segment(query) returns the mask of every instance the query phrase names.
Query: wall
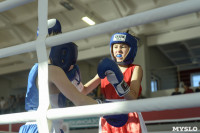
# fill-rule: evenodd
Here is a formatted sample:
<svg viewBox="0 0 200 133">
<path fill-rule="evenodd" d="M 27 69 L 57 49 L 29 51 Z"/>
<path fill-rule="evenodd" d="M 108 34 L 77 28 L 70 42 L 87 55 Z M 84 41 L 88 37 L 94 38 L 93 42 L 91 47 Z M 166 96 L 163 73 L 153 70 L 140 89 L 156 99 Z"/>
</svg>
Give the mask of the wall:
<svg viewBox="0 0 200 133">
<path fill-rule="evenodd" d="M 164 67 L 169 66 L 173 66 L 173 63 L 161 52 L 160 51 L 156 46 L 152 47 L 148 47 L 150 56 L 150 67 L 151 69 L 155 69 Z"/>
<path fill-rule="evenodd" d="M 99 62 L 103 57 L 102 58 L 98 58 L 87 60 L 82 61 L 78 61 L 77 64 L 79 66 L 81 74 L 82 82 L 84 84 L 91 80 L 97 73 L 97 67 Z"/>
<path fill-rule="evenodd" d="M 158 88 L 162 90 L 164 89 L 175 88 L 178 84 L 177 69 L 174 65 L 166 56 L 161 53 L 157 47 L 149 47 L 150 59 L 150 63 L 151 75 L 153 75 L 158 78 L 160 84 L 159 84 Z"/>
<path fill-rule="evenodd" d="M 146 37 L 142 36 L 138 37 L 140 38 L 140 41 L 139 41 L 137 54 L 134 61 L 134 64 L 138 64 L 141 65 L 141 66 L 143 70 L 143 77 L 141 85 L 142 87 L 142 96 L 147 97 L 151 96 L 150 95 L 150 79 L 149 64 L 148 66 L 149 62 L 149 53 L 148 48 L 146 42 Z"/>
<path fill-rule="evenodd" d="M 10 84 L 9 80 L 7 80 L 1 77 L 0 80 L 0 96 L 4 96 L 5 97 L 9 96 L 10 89 L 8 88 L 10 88 Z"/>
<path fill-rule="evenodd" d="M 16 76 L 15 73 L 13 73 L 8 76 L 1 75 L 0 78 L 0 82 L 1 86 L 0 87 L 0 96 L 8 97 L 10 95 L 16 95 L 25 93 L 27 84 L 28 72 L 29 71 L 21 71 L 23 72 L 18 72 L 18 74 L 21 73 L 23 74 L 20 76 Z"/>
</svg>

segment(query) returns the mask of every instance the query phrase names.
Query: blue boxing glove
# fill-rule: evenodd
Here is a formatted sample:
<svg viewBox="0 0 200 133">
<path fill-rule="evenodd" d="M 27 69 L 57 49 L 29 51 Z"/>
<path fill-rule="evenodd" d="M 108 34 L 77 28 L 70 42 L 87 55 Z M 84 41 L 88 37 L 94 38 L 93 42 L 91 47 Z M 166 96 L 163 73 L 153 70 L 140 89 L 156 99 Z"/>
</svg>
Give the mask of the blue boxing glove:
<svg viewBox="0 0 200 133">
<path fill-rule="evenodd" d="M 64 70 L 69 80 L 72 81 L 76 79 L 79 84 L 81 81 L 80 75 L 80 71 L 78 65 L 74 65 L 73 69 L 69 71 L 68 70 Z"/>
<path fill-rule="evenodd" d="M 103 79 L 106 77 L 107 77 L 108 81 L 112 84 L 116 91 L 119 96 L 121 97 L 125 95 L 130 91 L 130 87 L 129 86 L 123 79 L 123 75 L 117 64 L 112 60 L 107 58 L 103 58 L 105 59 L 101 60 L 98 66 L 97 72 L 100 78 Z"/>
<path fill-rule="evenodd" d="M 120 114 L 116 115 L 109 115 L 103 116 L 104 120 L 105 118 L 107 122 L 112 126 L 117 127 L 121 127 L 125 125 L 128 120 L 128 114 Z M 108 103 L 112 101 L 108 101 L 106 100 L 103 102 Z"/>
<path fill-rule="evenodd" d="M 64 70 L 68 78 L 75 87 L 80 91 L 82 91 L 82 90 L 84 87 L 82 83 L 81 82 L 81 78 L 80 71 L 78 65 L 74 65 L 73 69 L 69 71 L 66 71 Z"/>
<path fill-rule="evenodd" d="M 125 125 L 128 120 L 128 114 L 122 114 L 118 115 L 110 115 L 102 117 L 105 118 L 108 123 L 112 126 L 117 127 L 121 127 Z"/>
</svg>

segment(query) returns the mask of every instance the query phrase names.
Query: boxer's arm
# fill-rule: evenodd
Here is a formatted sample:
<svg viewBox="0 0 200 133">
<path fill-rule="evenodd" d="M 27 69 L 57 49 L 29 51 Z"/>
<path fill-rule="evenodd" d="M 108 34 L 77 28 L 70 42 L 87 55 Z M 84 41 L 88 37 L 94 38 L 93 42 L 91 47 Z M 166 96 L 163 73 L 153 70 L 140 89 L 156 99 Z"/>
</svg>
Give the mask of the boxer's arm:
<svg viewBox="0 0 200 133">
<path fill-rule="evenodd" d="M 83 105 L 96 104 L 97 104 L 97 101 L 87 96 L 86 96 L 78 91 L 72 83 L 70 82 L 65 73 L 60 67 L 55 66 L 51 65 L 53 66 L 49 66 L 49 87 L 53 86 L 52 85 L 52 84 L 56 86 L 63 94 L 64 95 L 77 106 Z"/>
<path fill-rule="evenodd" d="M 123 96 L 125 97 L 125 99 L 129 100 L 133 100 L 138 98 L 138 96 L 140 88 L 143 75 L 143 71 L 141 66 L 135 66 L 131 79 L 130 88 L 130 92 L 126 94 L 128 95 Z"/>
<path fill-rule="evenodd" d="M 83 90 L 81 92 L 86 95 L 93 91 L 96 87 L 97 89 L 97 86 L 100 84 L 101 80 L 98 75 L 98 73 L 95 77 L 85 84 Z"/>
</svg>

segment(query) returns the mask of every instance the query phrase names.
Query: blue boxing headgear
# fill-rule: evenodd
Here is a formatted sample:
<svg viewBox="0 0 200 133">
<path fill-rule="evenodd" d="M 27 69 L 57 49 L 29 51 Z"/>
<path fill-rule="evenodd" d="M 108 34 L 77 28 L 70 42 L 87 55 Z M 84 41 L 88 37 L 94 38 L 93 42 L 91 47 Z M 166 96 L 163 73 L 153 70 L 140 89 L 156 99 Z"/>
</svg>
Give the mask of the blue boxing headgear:
<svg viewBox="0 0 200 133">
<path fill-rule="evenodd" d="M 116 33 L 111 37 L 110 44 L 110 49 L 111 57 L 117 64 L 126 65 L 132 64 L 136 55 L 137 51 L 137 39 L 135 37 L 128 33 Z M 113 56 L 112 45 L 117 43 L 120 43 L 127 44 L 130 48 L 129 52 L 123 61 L 124 62 L 116 62 L 115 58 Z"/>
<path fill-rule="evenodd" d="M 62 33 L 61 29 L 61 25 L 59 21 L 56 19 L 49 19 L 48 22 L 48 34 L 50 35 L 52 33 Z"/>
<path fill-rule="evenodd" d="M 71 65 L 75 65 L 77 60 L 78 54 L 77 45 L 75 43 L 71 42 L 63 44 L 62 45 L 54 46 L 51 49 L 49 57 L 51 61 L 52 64 L 60 67 L 66 72 L 68 71 Z"/>
<path fill-rule="evenodd" d="M 62 33 L 62 30 L 60 22 L 56 19 L 49 19 L 48 22 L 47 26 L 48 24 L 48 33 L 49 35 L 53 33 L 54 34 Z M 39 34 L 39 29 L 37 29 L 37 37 Z"/>
</svg>

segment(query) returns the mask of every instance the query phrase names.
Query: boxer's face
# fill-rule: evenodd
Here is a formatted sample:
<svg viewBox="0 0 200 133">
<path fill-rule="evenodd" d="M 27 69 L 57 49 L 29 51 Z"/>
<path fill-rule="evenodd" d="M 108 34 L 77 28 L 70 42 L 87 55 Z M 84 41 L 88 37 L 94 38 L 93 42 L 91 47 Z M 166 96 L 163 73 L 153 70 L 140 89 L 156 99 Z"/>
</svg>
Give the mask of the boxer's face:
<svg viewBox="0 0 200 133">
<path fill-rule="evenodd" d="M 116 43 L 118 44 L 113 44 L 112 53 L 113 51 L 113 56 L 116 60 L 118 62 L 123 62 L 123 61 L 126 57 L 129 52 L 129 46 L 125 44 L 120 44 Z"/>
</svg>

